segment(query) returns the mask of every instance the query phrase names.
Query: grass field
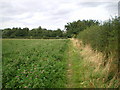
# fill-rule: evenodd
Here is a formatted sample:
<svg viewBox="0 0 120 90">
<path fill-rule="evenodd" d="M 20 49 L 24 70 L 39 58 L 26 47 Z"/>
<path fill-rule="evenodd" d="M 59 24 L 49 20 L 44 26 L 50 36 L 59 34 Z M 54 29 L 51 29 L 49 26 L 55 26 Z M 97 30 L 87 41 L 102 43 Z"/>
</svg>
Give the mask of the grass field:
<svg viewBox="0 0 120 90">
<path fill-rule="evenodd" d="M 20 40 L 15 39 L 11 40 L 7 39 L 2 41 L 3 45 L 2 51 L 3 60 L 2 64 L 3 74 L 3 78 L 2 82 L 3 84 L 3 88 L 38 88 L 42 87 L 53 88 L 57 87 L 57 88 L 61 87 L 65 87 L 66 79 L 66 58 L 67 44 L 69 40 L 65 39 L 59 39 L 41 40 L 43 39 L 30 40 L 18 39 Z"/>
</svg>

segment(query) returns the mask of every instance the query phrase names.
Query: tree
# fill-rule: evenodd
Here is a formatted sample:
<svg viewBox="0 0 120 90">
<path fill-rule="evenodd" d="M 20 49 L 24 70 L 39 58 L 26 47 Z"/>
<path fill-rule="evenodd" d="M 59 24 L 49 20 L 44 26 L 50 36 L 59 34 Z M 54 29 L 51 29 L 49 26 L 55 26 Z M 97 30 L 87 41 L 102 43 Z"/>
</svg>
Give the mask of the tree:
<svg viewBox="0 0 120 90">
<path fill-rule="evenodd" d="M 84 21 L 79 20 L 78 21 L 74 21 L 70 23 L 67 23 L 67 25 L 65 25 L 65 28 L 67 32 L 67 37 L 72 37 L 78 35 L 79 32 L 84 30 L 88 27 L 89 27 L 93 25 L 97 25 L 100 23 L 98 21 L 94 20 L 82 20 Z"/>
</svg>

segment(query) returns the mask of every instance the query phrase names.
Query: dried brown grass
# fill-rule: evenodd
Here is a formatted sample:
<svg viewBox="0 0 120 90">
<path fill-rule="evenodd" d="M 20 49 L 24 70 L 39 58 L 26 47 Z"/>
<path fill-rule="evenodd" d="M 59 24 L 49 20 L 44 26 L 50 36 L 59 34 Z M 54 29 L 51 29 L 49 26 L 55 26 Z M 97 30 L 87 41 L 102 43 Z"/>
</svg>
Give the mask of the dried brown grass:
<svg viewBox="0 0 120 90">
<path fill-rule="evenodd" d="M 95 79 L 96 82 L 96 79 L 99 84 L 99 81 L 102 81 L 104 83 L 100 85 L 100 87 L 103 87 L 105 82 L 106 86 L 107 85 L 106 87 L 110 87 L 109 88 L 114 86 L 115 87 L 119 87 L 120 85 L 120 83 L 117 83 L 115 82 L 120 80 L 118 77 L 119 76 L 117 72 L 118 67 L 117 66 L 115 57 L 111 55 L 115 55 L 111 53 L 112 54 L 108 56 L 110 57 L 106 58 L 106 57 L 102 52 L 94 51 L 92 49 L 90 45 L 89 44 L 87 45 L 83 45 L 82 41 L 77 39 L 72 38 L 71 40 L 72 40 L 74 46 L 76 47 L 80 50 L 80 54 L 83 58 L 84 62 L 85 62 L 83 66 L 87 69 L 92 68 L 94 68 L 92 72 L 92 74 L 100 73 L 100 76 L 99 74 L 98 78 Z M 96 84 L 93 82 L 92 81 L 93 84 L 90 85 Z M 106 65 L 105 63 L 106 61 Z M 89 71 L 88 73 L 90 73 Z M 109 84 L 108 82 L 109 80 Z"/>
<path fill-rule="evenodd" d="M 92 63 L 92 67 L 93 65 L 95 69 L 93 70 L 96 72 L 100 70 L 102 67 L 102 72 L 100 72 L 106 75 L 106 77 L 104 78 L 108 79 L 109 75 L 112 73 L 114 77 L 117 72 L 118 67 L 117 66 L 115 63 L 115 58 L 111 55 L 113 54 L 109 55 L 108 59 L 107 57 L 107 62 L 105 66 L 104 65 L 104 61 L 106 61 L 105 55 L 102 53 L 97 51 L 93 51 L 90 45 L 83 45 L 82 41 L 81 41 L 77 39 L 73 39 L 71 40 L 75 40 L 74 41 L 73 45 L 79 47 L 77 48 L 81 49 L 81 53 L 80 51 L 81 56 L 83 56 L 84 60 L 87 62 L 89 63 L 87 63 L 86 64 L 90 63 L 91 65 Z"/>
<path fill-rule="evenodd" d="M 81 43 L 83 42 L 77 39 L 71 39 L 74 40 L 73 45 L 79 47 L 77 48 L 81 49 L 81 53 L 80 51 L 81 56 L 83 56 L 85 61 L 86 60 L 88 62 L 93 64 L 96 69 L 95 70 L 95 71 L 99 70 L 99 69 L 102 64 L 103 60 L 105 56 L 101 53 L 99 51 L 99 54 L 96 50 L 95 53 L 90 46 L 91 45 L 85 45 L 85 46 Z"/>
</svg>

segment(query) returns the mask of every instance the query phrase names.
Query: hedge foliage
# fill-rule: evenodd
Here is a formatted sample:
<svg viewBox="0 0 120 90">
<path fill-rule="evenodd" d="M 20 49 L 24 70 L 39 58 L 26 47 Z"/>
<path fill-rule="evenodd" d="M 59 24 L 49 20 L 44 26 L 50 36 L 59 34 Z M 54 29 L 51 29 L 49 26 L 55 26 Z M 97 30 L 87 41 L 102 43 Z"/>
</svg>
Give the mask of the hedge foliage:
<svg viewBox="0 0 120 90">
<path fill-rule="evenodd" d="M 109 19 L 109 21 L 107 21 L 100 25 L 96 25 L 92 26 L 91 27 L 86 29 L 78 34 L 77 38 L 78 38 L 82 41 L 84 45 L 89 44 L 92 48 L 94 51 L 101 52 L 105 55 L 105 57 L 102 63 L 103 66 L 105 66 L 109 63 L 110 66 L 109 69 L 108 73 L 106 73 L 107 75 L 107 80 L 111 80 L 114 77 L 120 78 L 119 75 L 120 77 L 120 56 L 119 58 L 120 52 L 120 35 L 119 37 L 120 33 L 120 17 L 116 18 Z M 112 62 L 111 60 L 112 57 Z"/>
<path fill-rule="evenodd" d="M 84 44 L 90 44 L 94 51 L 95 50 L 99 51 L 107 55 L 110 54 L 114 54 L 114 56 L 116 52 L 117 54 L 119 50 L 118 51 L 118 46 L 120 42 L 118 41 L 119 39 L 118 35 L 120 34 L 119 29 L 120 31 L 120 16 L 119 18 L 115 18 L 105 22 L 101 25 L 99 25 L 91 26 L 91 27 L 86 29 L 83 31 L 79 33 L 77 37 L 82 40 Z"/>
</svg>

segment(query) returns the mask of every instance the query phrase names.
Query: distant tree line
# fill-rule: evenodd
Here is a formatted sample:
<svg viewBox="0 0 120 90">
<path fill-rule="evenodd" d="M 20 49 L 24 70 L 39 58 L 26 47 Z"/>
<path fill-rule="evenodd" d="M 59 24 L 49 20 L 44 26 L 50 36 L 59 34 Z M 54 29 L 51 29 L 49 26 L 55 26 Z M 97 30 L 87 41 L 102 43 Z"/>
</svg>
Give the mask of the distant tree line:
<svg viewBox="0 0 120 90">
<path fill-rule="evenodd" d="M 98 21 L 94 20 L 77 20 L 79 21 L 70 22 L 72 23 L 67 23 L 67 25 L 65 25 L 65 30 L 67 31 L 60 30 L 62 29 L 52 30 L 48 30 L 44 28 L 43 29 L 40 25 L 38 28 L 35 28 L 31 30 L 28 28 L 23 28 L 23 29 L 19 27 L 20 28 L 16 27 L 18 28 L 13 27 L 11 30 L 11 28 L 7 28 L 3 30 L 2 31 L 2 38 L 23 38 L 38 39 L 42 39 L 57 38 L 70 38 L 74 36 L 75 38 L 79 32 L 82 31 L 88 27 L 92 26 L 93 25 L 98 25 L 99 23 Z"/>
<path fill-rule="evenodd" d="M 30 38 L 33 39 L 31 38 L 37 39 L 41 39 L 41 38 L 45 39 L 50 38 L 65 38 L 64 30 L 63 32 L 61 29 L 53 30 L 48 30 L 43 28 L 42 29 L 40 25 L 38 28 L 35 28 L 31 30 L 28 29 L 30 28 L 22 28 L 24 29 L 19 28 L 15 28 L 9 29 L 11 28 L 7 28 L 3 30 L 2 31 L 2 37 L 5 38 Z"/>
</svg>

